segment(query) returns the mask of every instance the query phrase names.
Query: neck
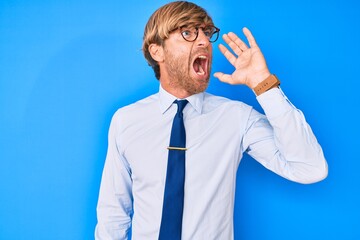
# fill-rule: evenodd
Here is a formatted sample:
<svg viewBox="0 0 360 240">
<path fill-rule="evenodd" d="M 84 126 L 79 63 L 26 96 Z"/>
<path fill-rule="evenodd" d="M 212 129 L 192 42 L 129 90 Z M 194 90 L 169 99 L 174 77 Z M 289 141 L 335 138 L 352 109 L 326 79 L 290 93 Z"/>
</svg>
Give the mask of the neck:
<svg viewBox="0 0 360 240">
<path fill-rule="evenodd" d="M 161 85 L 163 89 L 172 95 L 179 99 L 184 99 L 190 96 L 192 95 L 185 90 L 180 88 L 176 88 L 172 87 L 167 84 L 165 84 L 162 82 L 160 82 Z"/>
</svg>

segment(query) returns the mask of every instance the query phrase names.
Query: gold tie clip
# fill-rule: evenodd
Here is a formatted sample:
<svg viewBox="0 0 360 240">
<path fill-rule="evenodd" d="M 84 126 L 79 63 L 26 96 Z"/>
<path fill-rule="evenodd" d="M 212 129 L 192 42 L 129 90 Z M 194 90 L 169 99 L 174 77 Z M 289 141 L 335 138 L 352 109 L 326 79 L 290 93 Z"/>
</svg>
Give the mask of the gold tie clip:
<svg viewBox="0 0 360 240">
<path fill-rule="evenodd" d="M 177 150 L 186 151 L 187 149 L 188 148 L 174 147 L 170 147 L 170 146 L 166 148 L 169 150 Z"/>
</svg>

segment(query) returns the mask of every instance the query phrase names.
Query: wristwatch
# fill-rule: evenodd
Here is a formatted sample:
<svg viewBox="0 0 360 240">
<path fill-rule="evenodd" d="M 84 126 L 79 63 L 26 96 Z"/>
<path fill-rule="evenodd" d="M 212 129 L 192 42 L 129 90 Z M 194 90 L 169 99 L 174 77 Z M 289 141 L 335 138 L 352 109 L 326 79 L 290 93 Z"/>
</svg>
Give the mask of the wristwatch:
<svg viewBox="0 0 360 240">
<path fill-rule="evenodd" d="M 261 82 L 253 89 L 256 95 L 258 96 L 272 88 L 277 87 L 280 85 L 280 82 L 277 77 L 273 74 Z"/>
</svg>

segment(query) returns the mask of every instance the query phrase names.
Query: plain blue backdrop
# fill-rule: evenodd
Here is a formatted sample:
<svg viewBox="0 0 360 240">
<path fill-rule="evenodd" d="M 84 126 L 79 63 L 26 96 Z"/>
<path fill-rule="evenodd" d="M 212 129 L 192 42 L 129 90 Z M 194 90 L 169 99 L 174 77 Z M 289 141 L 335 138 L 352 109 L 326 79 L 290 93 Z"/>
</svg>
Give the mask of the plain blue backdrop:
<svg viewBox="0 0 360 240">
<path fill-rule="evenodd" d="M 158 91 L 158 83 L 143 57 L 141 50 L 144 25 L 152 12 L 168 1 L 156 0 L 152 1 L 136 0 L 126 2 L 118 0 L 93 1 L 77 0 L 69 1 L 43 0 L 0 0 L 0 240 L 42 239 L 92 239 L 96 220 L 96 204 L 107 145 L 107 133 L 111 117 L 116 109 Z M 241 30 L 245 25 L 252 31 L 267 60 L 270 70 L 281 79 L 283 90 L 293 103 L 302 110 L 321 144 L 329 165 L 329 177 L 322 182 L 311 185 L 303 185 L 287 181 L 267 170 L 248 156 L 244 158 L 238 171 L 235 213 L 235 238 L 247 240 L 288 239 L 360 239 L 360 194 L 359 120 L 356 113 L 359 107 L 360 6 L 356 0 L 301 1 L 269 0 L 238 1 L 222 0 L 200 0 L 195 2 L 207 9 L 222 33 L 233 31 L 243 36 Z M 244 86 L 229 86 L 212 77 L 209 92 L 246 102 L 261 111 L 252 92 Z M 233 68 L 219 52 L 217 46 L 221 40 L 214 44 L 214 71 L 232 72 Z"/>
</svg>

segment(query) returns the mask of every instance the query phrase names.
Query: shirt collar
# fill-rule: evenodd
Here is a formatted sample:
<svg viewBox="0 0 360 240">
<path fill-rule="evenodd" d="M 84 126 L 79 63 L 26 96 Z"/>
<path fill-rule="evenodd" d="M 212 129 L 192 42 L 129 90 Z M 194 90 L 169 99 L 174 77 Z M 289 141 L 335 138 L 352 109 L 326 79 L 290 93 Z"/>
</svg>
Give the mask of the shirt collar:
<svg viewBox="0 0 360 240">
<path fill-rule="evenodd" d="M 160 109 L 163 114 L 166 112 L 177 98 L 162 88 L 161 84 L 160 83 L 159 92 L 159 97 Z M 195 94 L 190 96 L 186 98 L 189 102 L 192 107 L 200 114 L 202 113 L 202 109 L 204 97 L 204 93 L 202 91 L 201 93 Z"/>
</svg>

